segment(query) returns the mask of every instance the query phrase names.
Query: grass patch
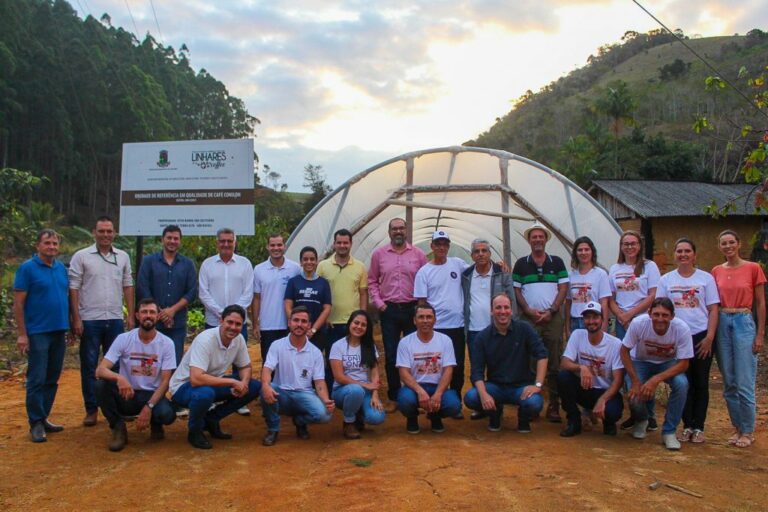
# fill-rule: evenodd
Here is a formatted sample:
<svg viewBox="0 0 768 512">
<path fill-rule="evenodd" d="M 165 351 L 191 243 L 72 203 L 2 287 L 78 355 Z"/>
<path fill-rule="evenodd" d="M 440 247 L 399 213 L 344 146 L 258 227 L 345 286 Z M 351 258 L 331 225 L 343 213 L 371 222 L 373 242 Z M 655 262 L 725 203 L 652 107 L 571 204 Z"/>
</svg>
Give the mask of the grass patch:
<svg viewBox="0 0 768 512">
<path fill-rule="evenodd" d="M 368 467 L 372 465 L 373 461 L 368 459 L 354 458 L 349 461 L 354 465 L 358 467 Z"/>
</svg>

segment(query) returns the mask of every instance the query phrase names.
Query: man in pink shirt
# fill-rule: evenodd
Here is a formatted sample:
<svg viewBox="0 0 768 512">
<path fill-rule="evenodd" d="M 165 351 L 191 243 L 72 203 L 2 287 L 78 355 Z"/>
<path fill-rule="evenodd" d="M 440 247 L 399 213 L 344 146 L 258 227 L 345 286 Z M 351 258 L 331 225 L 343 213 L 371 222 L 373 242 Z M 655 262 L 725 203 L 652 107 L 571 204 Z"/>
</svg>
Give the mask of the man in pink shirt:
<svg viewBox="0 0 768 512">
<path fill-rule="evenodd" d="M 401 385 L 398 370 L 395 365 L 399 340 L 406 335 L 415 331 L 415 326 L 413 321 L 416 302 L 413 295 L 415 276 L 419 269 L 426 264 L 426 257 L 423 251 L 407 242 L 406 222 L 400 218 L 394 218 L 389 223 L 388 232 L 391 243 L 375 250 L 372 255 L 368 277 L 368 288 L 372 304 L 379 310 L 384 348 L 389 400 L 395 403 Z"/>
</svg>

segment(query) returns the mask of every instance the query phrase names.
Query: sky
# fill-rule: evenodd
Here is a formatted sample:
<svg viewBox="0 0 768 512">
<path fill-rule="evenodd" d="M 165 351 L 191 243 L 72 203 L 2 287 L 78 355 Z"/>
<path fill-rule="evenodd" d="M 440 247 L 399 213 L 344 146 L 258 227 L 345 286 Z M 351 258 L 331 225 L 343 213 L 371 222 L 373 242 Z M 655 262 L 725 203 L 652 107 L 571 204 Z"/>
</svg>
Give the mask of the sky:
<svg viewBox="0 0 768 512">
<path fill-rule="evenodd" d="M 204 68 L 228 87 L 261 122 L 256 131 L 255 148 L 261 162 L 280 174 L 279 183 L 286 183 L 290 191 L 303 191 L 303 167 L 309 163 L 322 166 L 329 184 L 334 188 L 361 171 L 406 152 L 460 144 L 477 136 L 510 110 L 515 99 L 529 90 L 535 91 L 584 64 L 603 45 L 618 42 L 627 30 L 643 32 L 660 27 L 631 0 L 391 0 L 364 1 L 306 0 L 281 1 L 231 0 L 68 0 L 80 16 L 109 14 L 113 23 L 142 37 L 149 33 L 165 45 L 188 47 L 193 68 Z M 681 28 L 688 36 L 730 35 L 768 26 L 765 0 L 646 0 L 641 3 L 671 29 Z"/>
</svg>

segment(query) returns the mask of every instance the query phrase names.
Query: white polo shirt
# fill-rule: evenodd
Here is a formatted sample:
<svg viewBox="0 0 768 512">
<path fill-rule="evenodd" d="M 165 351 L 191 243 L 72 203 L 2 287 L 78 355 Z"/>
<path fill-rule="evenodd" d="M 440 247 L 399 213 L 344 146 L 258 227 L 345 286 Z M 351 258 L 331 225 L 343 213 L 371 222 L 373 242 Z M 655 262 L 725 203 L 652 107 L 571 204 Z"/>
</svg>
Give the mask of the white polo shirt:
<svg viewBox="0 0 768 512">
<path fill-rule="evenodd" d="M 220 328 L 216 327 L 203 331 L 194 339 L 190 348 L 184 355 L 181 362 L 172 377 L 169 386 L 172 395 L 183 385 L 190 380 L 190 367 L 196 367 L 208 374 L 217 377 L 221 377 L 230 373 L 233 364 L 238 368 L 250 367 L 251 362 L 244 339 L 241 334 L 234 338 L 227 348 L 222 344 L 219 332 Z"/>
<path fill-rule="evenodd" d="M 254 318 L 253 321 L 259 320 L 259 329 L 265 331 L 287 329 L 287 320 L 284 307 L 284 299 L 286 287 L 289 279 L 301 273 L 301 268 L 297 263 L 285 258 L 281 267 L 273 266 L 271 258 L 255 266 L 253 270 L 253 295 L 260 294 L 259 319 Z"/>
<path fill-rule="evenodd" d="M 274 371 L 273 384 L 283 389 L 292 390 L 312 391 L 312 382 L 318 380 L 323 380 L 325 376 L 324 360 L 321 351 L 307 339 L 304 346 L 299 350 L 290 344 L 290 337 L 288 336 L 272 343 L 263 366 Z"/>
</svg>

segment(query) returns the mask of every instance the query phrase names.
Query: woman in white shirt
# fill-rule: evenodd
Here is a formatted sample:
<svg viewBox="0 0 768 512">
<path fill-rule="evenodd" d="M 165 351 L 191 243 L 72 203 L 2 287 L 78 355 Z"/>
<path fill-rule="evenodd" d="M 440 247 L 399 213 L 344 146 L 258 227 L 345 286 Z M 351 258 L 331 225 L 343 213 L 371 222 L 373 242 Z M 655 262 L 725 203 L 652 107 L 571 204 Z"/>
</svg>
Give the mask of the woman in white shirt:
<svg viewBox="0 0 768 512">
<path fill-rule="evenodd" d="M 570 320 L 566 325 L 566 338 L 570 337 L 571 331 L 584 328 L 582 313 L 587 303 L 594 301 L 601 305 L 603 321 L 602 331 L 607 331 L 608 327 L 609 309 L 608 301 L 612 294 L 609 284 L 607 271 L 597 266 L 597 252 L 593 242 L 589 237 L 583 236 L 575 239 L 571 255 L 571 269 L 569 273 L 569 291 L 566 298 L 566 311 Z"/>
</svg>

